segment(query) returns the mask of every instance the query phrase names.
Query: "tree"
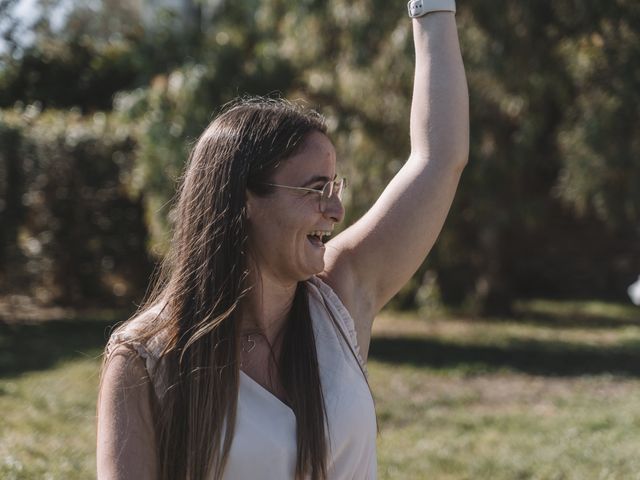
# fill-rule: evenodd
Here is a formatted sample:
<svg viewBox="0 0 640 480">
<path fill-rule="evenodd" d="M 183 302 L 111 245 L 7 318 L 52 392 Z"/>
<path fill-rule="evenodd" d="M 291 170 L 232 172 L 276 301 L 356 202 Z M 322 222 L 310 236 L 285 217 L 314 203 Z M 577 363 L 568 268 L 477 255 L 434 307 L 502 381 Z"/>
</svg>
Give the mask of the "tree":
<svg viewBox="0 0 640 480">
<path fill-rule="evenodd" d="M 640 198 L 639 130 L 640 8 L 634 0 L 574 2 L 485 2 L 475 0 L 458 6 L 458 23 L 471 94 L 471 156 L 447 225 L 429 258 L 395 303 L 410 308 L 438 294 L 446 304 L 467 306 L 480 313 L 508 313 L 514 298 L 525 296 L 588 296 L 623 298 L 625 286 L 635 278 L 640 260 L 639 202 Z M 69 16 L 65 35 L 52 35 L 43 22 L 32 49 L 6 59 L 0 74 L 0 105 L 38 102 L 41 108 L 78 108 L 85 114 L 111 109 L 114 94 L 117 125 L 126 125 L 134 141 L 131 170 L 121 180 L 131 196 L 145 206 L 151 250 L 159 256 L 166 248 L 169 206 L 190 145 L 222 105 L 238 95 L 279 93 L 291 99 L 301 99 L 327 116 L 330 134 L 342 159 L 339 166 L 352 183 L 347 192 L 347 225 L 362 214 L 372 203 L 409 154 L 408 123 L 413 67 L 410 20 L 395 4 L 379 0 L 320 0 L 243 2 L 218 1 L 207 22 L 201 8 L 200 27 L 186 31 L 176 27 L 171 17 L 153 28 L 103 9 L 94 16 L 79 7 Z M 125 5 L 117 0 L 107 0 L 101 5 Z"/>
</svg>

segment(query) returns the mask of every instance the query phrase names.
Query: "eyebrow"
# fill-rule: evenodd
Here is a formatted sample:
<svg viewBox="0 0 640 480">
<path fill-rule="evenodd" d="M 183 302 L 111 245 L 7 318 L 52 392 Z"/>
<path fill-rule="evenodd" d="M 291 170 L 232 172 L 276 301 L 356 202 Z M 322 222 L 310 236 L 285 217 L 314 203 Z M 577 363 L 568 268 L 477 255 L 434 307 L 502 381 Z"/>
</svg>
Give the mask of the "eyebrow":
<svg viewBox="0 0 640 480">
<path fill-rule="evenodd" d="M 317 175 L 313 177 L 303 184 L 302 187 L 306 187 L 313 184 L 322 181 L 320 182 L 326 183 L 337 178 L 337 173 L 332 179 L 326 176 Z"/>
</svg>

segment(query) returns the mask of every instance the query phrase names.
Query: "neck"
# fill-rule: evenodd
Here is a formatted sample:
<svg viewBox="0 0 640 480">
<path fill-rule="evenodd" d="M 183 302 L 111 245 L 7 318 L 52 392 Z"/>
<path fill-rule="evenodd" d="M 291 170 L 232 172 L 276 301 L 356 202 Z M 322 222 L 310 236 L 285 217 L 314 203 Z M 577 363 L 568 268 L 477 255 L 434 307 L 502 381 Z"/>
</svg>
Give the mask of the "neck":
<svg viewBox="0 0 640 480">
<path fill-rule="evenodd" d="M 297 286 L 297 282 L 284 284 L 265 275 L 253 281 L 253 286 L 241 310 L 241 332 L 248 333 L 259 331 L 271 342 L 275 340 L 285 323 L 292 304 Z"/>
</svg>

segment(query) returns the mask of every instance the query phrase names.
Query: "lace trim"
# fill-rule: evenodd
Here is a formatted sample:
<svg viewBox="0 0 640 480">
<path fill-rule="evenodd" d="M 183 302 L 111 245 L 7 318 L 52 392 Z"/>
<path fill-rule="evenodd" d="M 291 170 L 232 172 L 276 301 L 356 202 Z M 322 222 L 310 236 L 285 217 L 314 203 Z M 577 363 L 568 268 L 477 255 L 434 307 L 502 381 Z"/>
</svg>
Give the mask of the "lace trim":
<svg viewBox="0 0 640 480">
<path fill-rule="evenodd" d="M 162 397 L 163 387 L 163 380 L 157 373 L 159 358 L 162 347 L 161 339 L 157 336 L 151 340 L 146 344 L 137 340 L 140 336 L 139 334 L 144 328 L 145 323 L 155 318 L 159 312 L 159 309 L 153 308 L 132 320 L 125 326 L 111 335 L 106 347 L 106 353 L 108 357 L 118 347 L 122 345 L 131 347 L 144 361 L 147 372 L 152 381 L 155 390 L 158 397 Z"/>
</svg>

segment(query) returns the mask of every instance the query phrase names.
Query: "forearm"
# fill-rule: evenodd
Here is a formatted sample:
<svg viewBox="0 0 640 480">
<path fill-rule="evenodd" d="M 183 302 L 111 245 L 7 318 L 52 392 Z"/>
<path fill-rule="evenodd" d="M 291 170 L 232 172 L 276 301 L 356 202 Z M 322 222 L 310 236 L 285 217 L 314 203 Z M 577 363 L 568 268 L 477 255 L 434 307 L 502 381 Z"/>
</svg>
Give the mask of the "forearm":
<svg viewBox="0 0 640 480">
<path fill-rule="evenodd" d="M 469 143 L 468 94 L 453 12 L 432 13 L 413 21 L 416 57 L 416 68 L 410 127 L 411 143 L 411 157 L 394 177 L 376 203 L 361 219 L 330 242 L 325 277 L 338 293 L 354 318 L 359 343 L 365 353 L 369 343 L 372 319 L 412 276 L 433 246 L 441 230 L 454 197 L 462 169 L 467 162 Z"/>
<path fill-rule="evenodd" d="M 454 13 L 449 12 L 435 12 L 413 20 L 413 26 L 416 61 L 410 124 L 411 156 L 413 161 L 441 162 L 445 165 L 462 168 L 467 162 L 469 143 L 469 103 L 467 85 L 460 51 Z"/>
</svg>

